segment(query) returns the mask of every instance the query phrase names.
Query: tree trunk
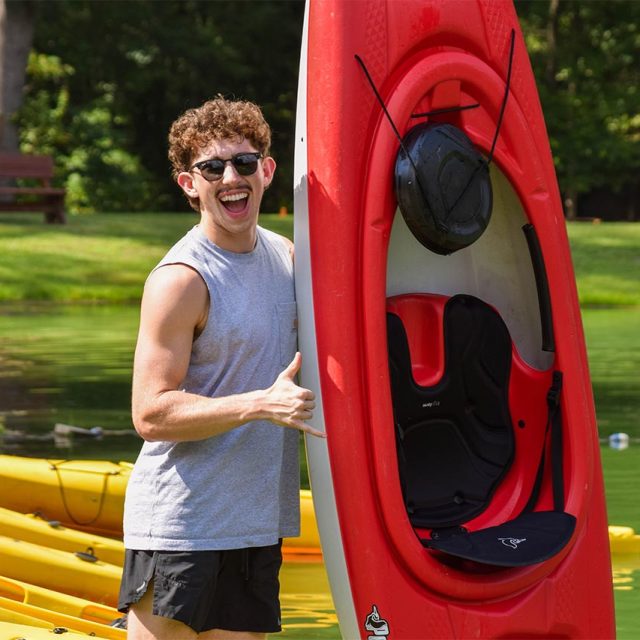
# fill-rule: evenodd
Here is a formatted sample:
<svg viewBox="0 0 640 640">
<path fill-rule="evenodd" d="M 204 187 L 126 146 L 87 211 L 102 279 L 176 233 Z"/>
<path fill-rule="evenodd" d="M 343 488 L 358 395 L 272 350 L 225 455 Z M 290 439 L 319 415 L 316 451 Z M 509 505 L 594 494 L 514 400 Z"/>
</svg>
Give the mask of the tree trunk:
<svg viewBox="0 0 640 640">
<path fill-rule="evenodd" d="M 14 120 L 16 114 L 22 104 L 23 97 L 27 63 L 33 40 L 36 6 L 34 0 L 0 0 L 0 150 L 9 151 L 19 151 L 19 139 L 18 130 Z"/>
<path fill-rule="evenodd" d="M 2 149 L 2 142 L 4 127 L 4 111 L 3 107 L 4 103 L 4 70 L 5 66 L 4 61 L 4 45 L 6 29 L 6 7 L 5 0 L 0 0 L 0 75 L 0 101 L 0 149 Z"/>
<path fill-rule="evenodd" d="M 549 87 L 554 87 L 556 83 L 557 53 L 557 38 L 558 24 L 559 4 L 560 0 L 550 0 L 549 5 L 548 16 L 546 28 L 547 50 L 547 59 L 545 71 L 545 78 L 546 82 Z"/>
</svg>

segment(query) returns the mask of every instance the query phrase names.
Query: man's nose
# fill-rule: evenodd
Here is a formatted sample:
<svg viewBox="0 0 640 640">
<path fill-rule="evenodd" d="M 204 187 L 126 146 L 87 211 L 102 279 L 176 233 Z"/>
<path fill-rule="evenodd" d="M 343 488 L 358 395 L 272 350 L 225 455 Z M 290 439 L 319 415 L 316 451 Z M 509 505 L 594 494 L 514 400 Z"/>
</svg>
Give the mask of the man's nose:
<svg viewBox="0 0 640 640">
<path fill-rule="evenodd" d="M 222 182 L 225 183 L 233 183 L 237 181 L 240 176 L 236 170 L 231 160 L 227 160 L 223 171 Z"/>
</svg>

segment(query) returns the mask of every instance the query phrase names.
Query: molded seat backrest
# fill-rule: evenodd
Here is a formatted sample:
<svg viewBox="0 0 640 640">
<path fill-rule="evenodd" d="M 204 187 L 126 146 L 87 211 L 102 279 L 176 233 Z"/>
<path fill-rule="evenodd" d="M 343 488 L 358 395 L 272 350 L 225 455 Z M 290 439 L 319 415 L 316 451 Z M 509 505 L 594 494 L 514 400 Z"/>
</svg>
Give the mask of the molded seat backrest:
<svg viewBox="0 0 640 640">
<path fill-rule="evenodd" d="M 407 512 L 414 527 L 434 528 L 456 526 L 468 521 L 486 509 L 495 489 L 510 467 L 514 454 L 514 437 L 508 397 L 512 355 L 512 343 L 507 327 L 495 309 L 473 296 L 459 295 L 450 297 L 426 295 L 415 297 L 423 304 L 445 307 L 435 316 L 442 317 L 442 329 L 434 327 L 432 320 L 416 330 L 443 331 L 443 339 L 438 335 L 422 336 L 423 343 L 432 345 L 434 351 L 443 349 L 443 369 L 440 378 L 423 387 L 413 375 L 409 342 L 402 317 L 402 305 L 389 304 L 387 318 L 390 373 L 400 475 Z"/>
</svg>

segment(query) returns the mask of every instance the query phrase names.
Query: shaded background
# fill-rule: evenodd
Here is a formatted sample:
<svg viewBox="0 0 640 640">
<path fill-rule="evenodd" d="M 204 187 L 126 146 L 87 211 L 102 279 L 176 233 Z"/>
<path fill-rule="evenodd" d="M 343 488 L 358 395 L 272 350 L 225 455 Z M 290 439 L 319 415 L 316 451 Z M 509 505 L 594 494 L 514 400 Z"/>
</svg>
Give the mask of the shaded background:
<svg viewBox="0 0 640 640">
<path fill-rule="evenodd" d="M 87 0 L 0 0 L 0 67 L 2 71 L 0 149 L 21 148 L 22 152 L 51 154 L 56 159 L 59 183 L 68 187 L 67 207 L 70 212 L 171 211 L 185 208 L 179 193 L 172 187 L 166 155 L 166 136 L 170 123 L 187 108 L 195 106 L 218 93 L 261 103 L 274 131 L 273 149 L 283 178 L 266 194 L 264 211 L 277 211 L 281 205 L 291 208 L 294 123 L 299 54 L 304 3 L 298 0 L 253 1 L 135 0 L 98 2 Z M 517 0 L 516 5 L 539 88 L 567 217 L 584 216 L 632 220 L 640 217 L 640 59 L 640 2 L 624 0 Z"/>
</svg>

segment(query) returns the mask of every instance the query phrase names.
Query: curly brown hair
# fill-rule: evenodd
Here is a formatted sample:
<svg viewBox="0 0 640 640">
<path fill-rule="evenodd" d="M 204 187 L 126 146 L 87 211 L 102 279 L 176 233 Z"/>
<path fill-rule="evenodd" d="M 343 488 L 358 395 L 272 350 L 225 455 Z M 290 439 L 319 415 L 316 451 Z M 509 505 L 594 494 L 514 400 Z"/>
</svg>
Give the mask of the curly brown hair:
<svg viewBox="0 0 640 640">
<path fill-rule="evenodd" d="M 229 100 L 219 95 L 197 108 L 187 110 L 172 124 L 168 138 L 169 143 L 168 156 L 172 166 L 172 174 L 175 180 L 181 172 L 189 170 L 198 152 L 214 140 L 239 140 L 246 139 L 264 156 L 268 156 L 271 142 L 271 130 L 265 119 L 259 106 L 249 101 Z M 199 199 L 186 196 L 193 208 L 199 212 Z"/>
</svg>

